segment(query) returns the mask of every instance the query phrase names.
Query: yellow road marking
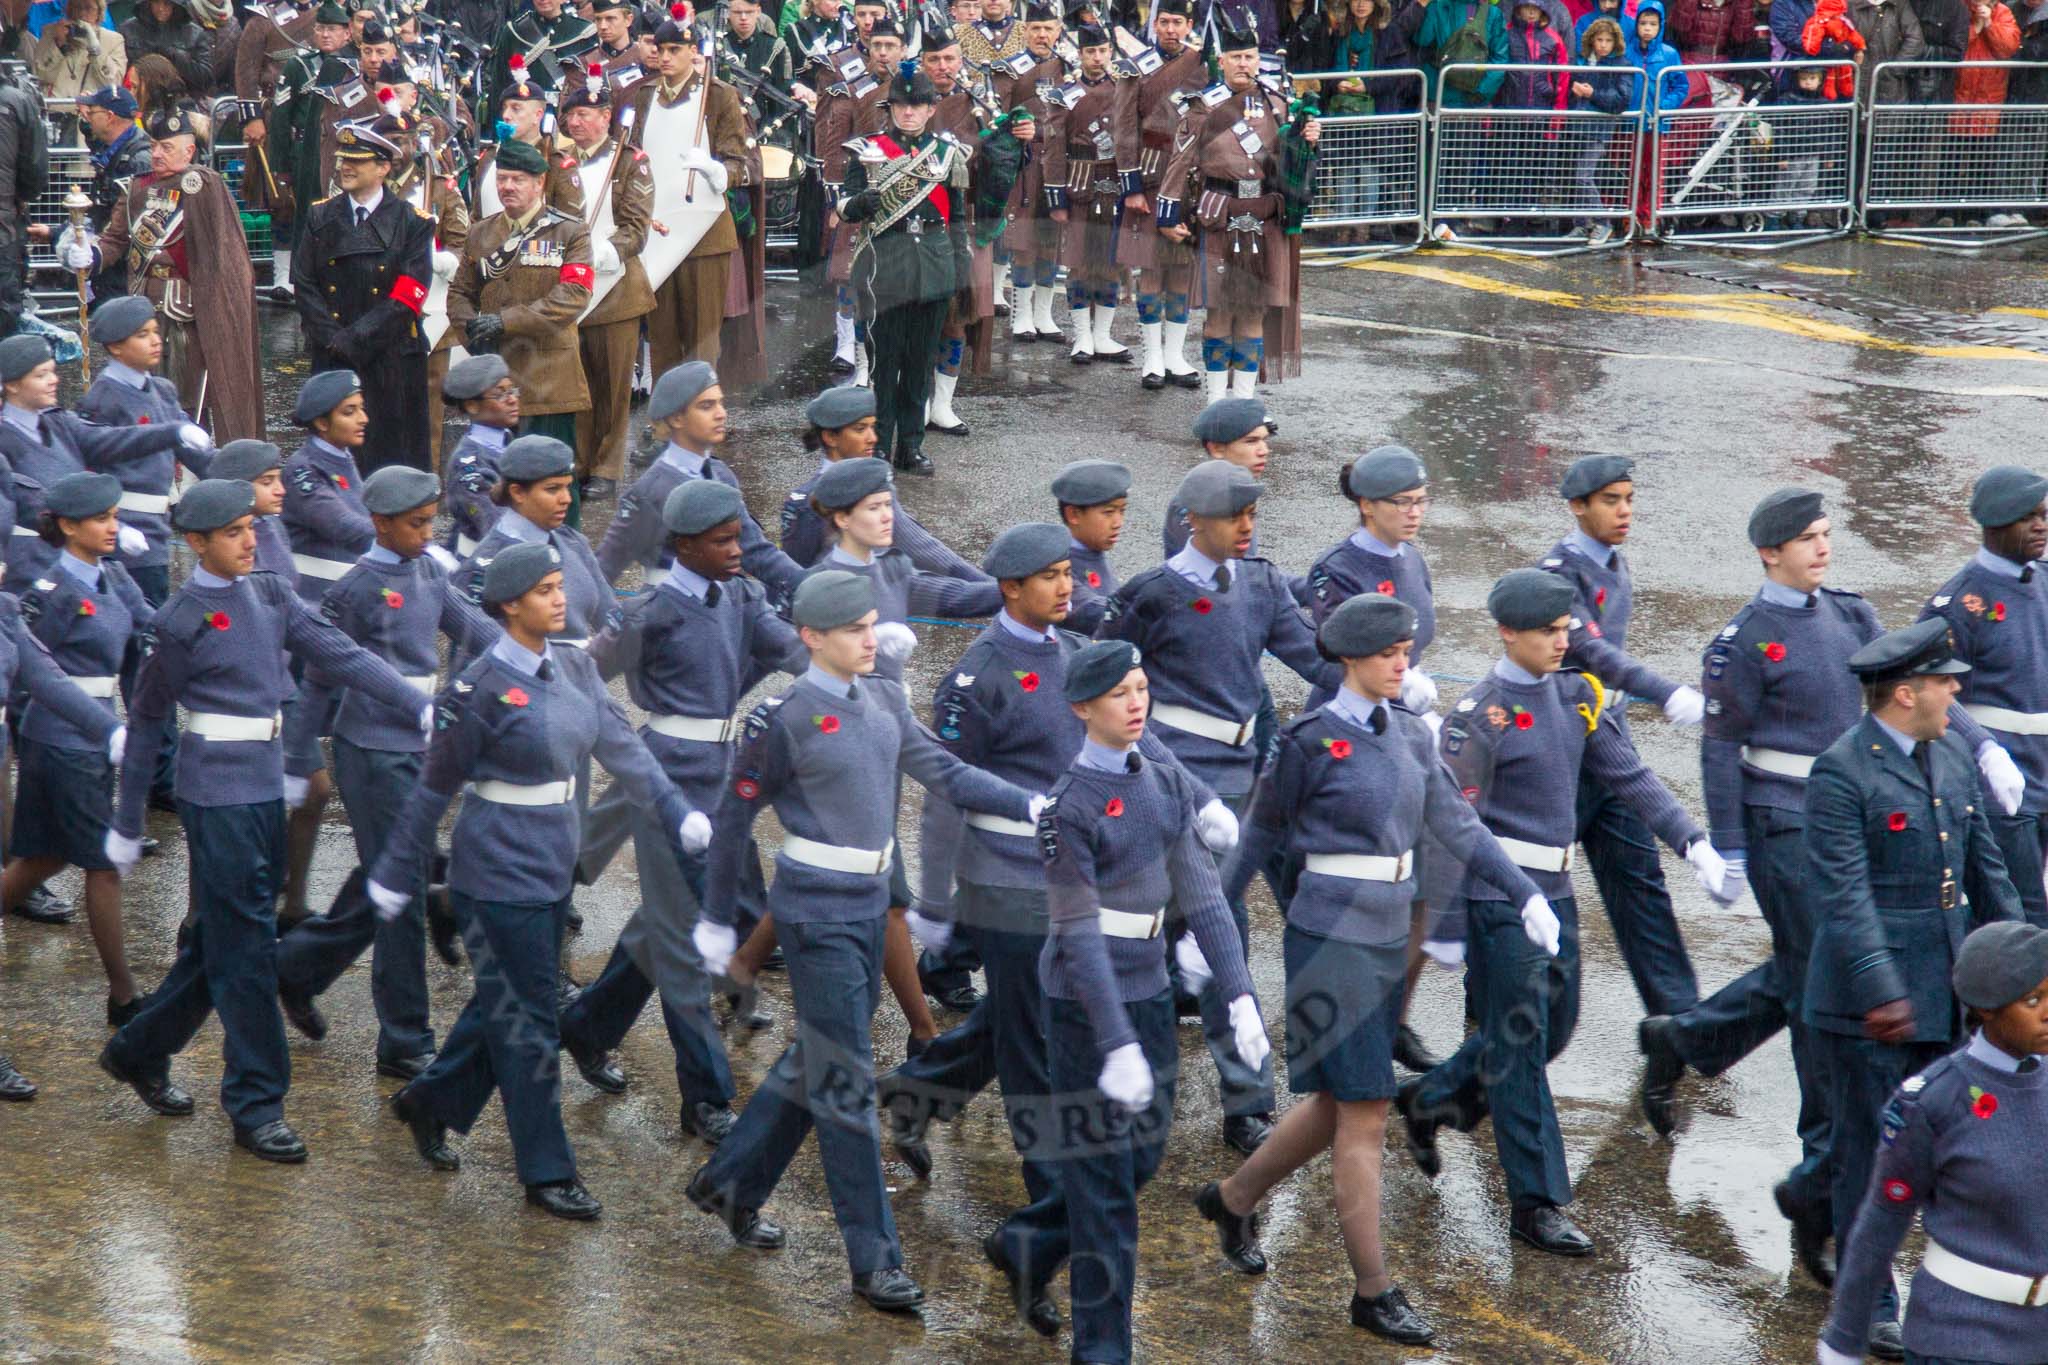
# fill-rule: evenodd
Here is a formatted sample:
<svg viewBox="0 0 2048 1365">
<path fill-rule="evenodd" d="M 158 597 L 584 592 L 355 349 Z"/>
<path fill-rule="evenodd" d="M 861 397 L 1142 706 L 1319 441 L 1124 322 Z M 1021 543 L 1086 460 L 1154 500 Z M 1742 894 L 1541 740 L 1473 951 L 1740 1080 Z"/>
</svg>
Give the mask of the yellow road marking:
<svg viewBox="0 0 2048 1365">
<path fill-rule="evenodd" d="M 2048 318 L 2048 309 L 2013 306 L 1995 306 L 1985 310 L 1989 313 L 1994 314 L 2017 315 L 2038 318 Z"/>
<path fill-rule="evenodd" d="M 1484 1299 L 1465 1298 L 1460 1301 L 1463 1312 L 1498 1327 L 1513 1336 L 1520 1336 L 1583 1365 L 1606 1365 L 1604 1358 L 1589 1354 L 1570 1342 L 1518 1319 L 1508 1317 Z"/>
<path fill-rule="evenodd" d="M 1853 276 L 1859 272 L 1852 268 L 1789 263 L 1780 263 L 1776 267 L 1790 273 L 1836 276 Z"/>
</svg>

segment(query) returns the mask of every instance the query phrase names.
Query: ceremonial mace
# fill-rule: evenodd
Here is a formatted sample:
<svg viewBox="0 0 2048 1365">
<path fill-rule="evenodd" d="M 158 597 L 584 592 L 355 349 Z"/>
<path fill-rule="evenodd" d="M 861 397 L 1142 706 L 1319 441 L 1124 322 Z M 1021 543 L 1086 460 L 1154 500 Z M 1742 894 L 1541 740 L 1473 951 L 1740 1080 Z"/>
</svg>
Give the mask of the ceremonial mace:
<svg viewBox="0 0 2048 1365">
<path fill-rule="evenodd" d="M 88 292 L 87 271 L 81 267 L 74 272 L 78 299 L 78 320 L 81 355 L 82 377 L 87 385 L 91 383 Z M 85 219 L 93 201 L 84 191 L 82 181 L 74 180 L 63 201 L 63 206 L 68 212 L 74 241 L 82 241 L 86 233 Z"/>
</svg>

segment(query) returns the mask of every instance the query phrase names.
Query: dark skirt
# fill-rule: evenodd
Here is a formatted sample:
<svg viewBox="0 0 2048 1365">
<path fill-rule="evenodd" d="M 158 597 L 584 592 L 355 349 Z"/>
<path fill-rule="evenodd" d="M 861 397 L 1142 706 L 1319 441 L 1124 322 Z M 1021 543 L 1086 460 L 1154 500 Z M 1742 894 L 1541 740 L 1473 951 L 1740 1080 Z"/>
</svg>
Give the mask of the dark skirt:
<svg viewBox="0 0 2048 1365">
<path fill-rule="evenodd" d="M 1283 953 L 1286 976 L 1286 1051 L 1290 1092 L 1298 1094 L 1328 1093 L 1339 1101 L 1385 1100 L 1396 1092 L 1391 1052 L 1400 1022 L 1405 991 L 1406 939 L 1385 945 L 1366 945 L 1318 936 L 1289 924 L 1284 931 Z"/>
<path fill-rule="evenodd" d="M 15 858 L 53 858 L 86 871 L 112 869 L 112 864 L 105 856 L 104 839 L 112 820 L 112 765 L 103 751 L 58 748 L 23 737 L 18 744 L 20 775 L 8 853 Z"/>
</svg>

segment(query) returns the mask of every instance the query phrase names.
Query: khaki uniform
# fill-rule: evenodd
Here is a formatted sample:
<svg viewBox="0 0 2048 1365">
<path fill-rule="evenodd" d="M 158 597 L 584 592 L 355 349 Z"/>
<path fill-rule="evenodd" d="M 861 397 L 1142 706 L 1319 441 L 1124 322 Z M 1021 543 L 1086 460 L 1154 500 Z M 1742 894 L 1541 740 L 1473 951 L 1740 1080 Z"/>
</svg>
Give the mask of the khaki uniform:
<svg viewBox="0 0 2048 1365">
<path fill-rule="evenodd" d="M 741 245 L 729 209 L 721 216 L 655 294 L 655 303 L 647 322 L 653 369 L 657 375 L 688 359 L 716 363 L 732 265 L 730 257 Z M 703 141 L 729 173 L 728 190 L 741 189 L 753 184 L 753 161 L 739 98 L 731 86 L 715 79 L 710 83 Z M 638 123 L 644 126 L 651 103 L 658 99 L 666 109 L 681 103 L 690 95 L 697 77 L 693 75 L 672 91 L 658 82 L 643 82 L 635 88 Z M 699 182 L 697 194 L 709 193 L 709 187 Z"/>
<path fill-rule="evenodd" d="M 602 196 L 613 218 L 612 242 L 621 257 L 625 273 L 580 326 L 579 347 L 591 400 L 589 408 L 577 415 L 577 477 L 594 476 L 617 480 L 622 477 L 631 398 L 631 382 L 642 318 L 653 310 L 656 301 L 640 259 L 652 222 L 654 183 L 646 154 L 635 146 L 618 150 L 611 163 L 608 195 L 595 180 L 588 189 L 594 207 Z M 618 145 L 609 137 L 593 149 L 585 161 L 612 154 Z"/>
<path fill-rule="evenodd" d="M 589 233 L 580 219 L 564 216 L 543 204 L 533 230 L 507 260 L 502 248 L 518 235 L 508 215 L 500 213 L 475 222 L 448 292 L 449 327 L 436 350 L 447 350 L 464 341 L 468 321 L 481 314 L 497 314 L 506 330 L 497 348 L 520 387 L 523 416 L 579 413 L 590 401 L 578 352 L 578 317 L 590 301 L 593 278 Z"/>
</svg>

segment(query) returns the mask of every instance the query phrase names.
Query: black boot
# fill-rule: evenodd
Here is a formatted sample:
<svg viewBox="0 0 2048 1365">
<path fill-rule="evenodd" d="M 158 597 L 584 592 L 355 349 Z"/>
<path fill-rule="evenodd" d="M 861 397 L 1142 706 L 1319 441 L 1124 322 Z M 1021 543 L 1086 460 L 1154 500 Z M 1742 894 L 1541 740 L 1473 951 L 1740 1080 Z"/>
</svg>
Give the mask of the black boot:
<svg viewBox="0 0 2048 1365">
<path fill-rule="evenodd" d="M 1638 1027 L 1639 1045 L 1647 1061 L 1640 1089 L 1640 1103 L 1646 1118 L 1659 1135 L 1668 1137 L 1676 1126 L 1675 1087 L 1687 1067 L 1676 1046 L 1676 1023 L 1669 1015 L 1654 1015 L 1641 1020 Z"/>
<path fill-rule="evenodd" d="M 901 472 L 920 477 L 932 477 L 936 471 L 935 465 L 922 453 L 921 448 L 908 445 L 903 445 L 898 448 L 892 461 L 894 468 Z"/>
</svg>

